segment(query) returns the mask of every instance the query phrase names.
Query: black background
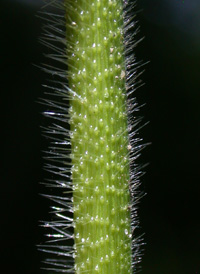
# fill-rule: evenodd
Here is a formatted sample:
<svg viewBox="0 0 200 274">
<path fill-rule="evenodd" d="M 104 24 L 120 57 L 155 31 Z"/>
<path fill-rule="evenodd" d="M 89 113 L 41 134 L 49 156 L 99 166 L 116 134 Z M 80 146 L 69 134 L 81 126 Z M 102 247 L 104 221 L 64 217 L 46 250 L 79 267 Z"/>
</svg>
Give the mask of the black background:
<svg viewBox="0 0 200 274">
<path fill-rule="evenodd" d="M 144 139 L 144 143 L 153 142 L 143 152 L 140 163 L 150 163 L 145 169 L 146 173 L 143 178 L 141 190 L 148 194 L 140 201 L 139 215 L 140 215 L 141 232 L 145 232 L 144 239 L 145 244 L 141 272 L 145 274 L 200 274 L 200 234 L 199 207 L 200 185 L 199 157 L 200 149 L 200 128 L 199 123 L 200 109 L 200 4 L 196 1 L 156 0 L 152 1 L 138 0 L 137 7 L 137 17 L 141 29 L 138 39 L 145 36 L 144 40 L 139 44 L 136 50 L 137 60 L 150 61 L 145 67 L 145 72 L 141 77 L 145 84 L 136 93 L 139 103 L 147 105 L 140 110 L 145 122 L 150 121 L 149 125 L 142 129 L 140 134 Z M 42 136 L 40 126 L 45 124 L 45 120 L 41 114 L 43 107 L 37 103 L 38 99 L 43 96 L 44 90 L 42 86 L 47 76 L 33 64 L 39 65 L 45 61 L 43 54 L 46 50 L 38 41 L 42 31 L 42 22 L 36 15 L 42 5 L 41 1 L 29 1 L 1 0 L 0 7 L 0 23 L 1 107 L 2 113 L 1 134 L 3 138 L 1 142 L 2 150 L 1 193 L 1 215 L 0 236 L 2 253 L 1 257 L 2 261 L 1 265 L 2 273 L 16 273 L 27 274 L 45 273 L 40 268 L 43 255 L 38 252 L 36 245 L 44 242 L 43 229 L 38 226 L 40 220 L 48 219 L 48 202 L 38 194 L 44 192 L 44 188 L 38 183 L 44 180 L 46 175 L 42 168 L 44 164 L 42 151 L 46 149 L 47 142 Z"/>
</svg>

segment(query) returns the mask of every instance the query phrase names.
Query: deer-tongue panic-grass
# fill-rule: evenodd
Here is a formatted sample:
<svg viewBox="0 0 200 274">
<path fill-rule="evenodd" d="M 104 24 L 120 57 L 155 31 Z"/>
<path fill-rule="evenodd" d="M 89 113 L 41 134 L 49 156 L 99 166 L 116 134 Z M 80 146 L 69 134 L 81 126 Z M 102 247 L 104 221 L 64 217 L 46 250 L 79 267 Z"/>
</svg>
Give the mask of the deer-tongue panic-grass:
<svg viewBox="0 0 200 274">
<path fill-rule="evenodd" d="M 132 273 L 135 264 L 138 260 L 138 245 L 132 234 L 137 224 L 137 216 L 135 207 L 139 173 L 135 161 L 138 151 L 142 147 L 137 145 L 138 139 L 134 130 L 137 123 L 130 115 L 137 105 L 132 95 L 135 83 L 135 64 L 134 55 L 131 55 L 133 36 L 131 29 L 135 24 L 130 16 L 131 6 L 127 1 L 117 0 L 65 0 L 64 4 L 66 32 L 65 36 L 66 50 L 66 57 L 61 55 L 68 67 L 66 74 L 68 85 L 62 84 L 63 89 L 55 89 L 55 93 L 61 95 L 61 102 L 48 101 L 48 105 L 59 110 L 45 112 L 47 116 L 53 117 L 63 125 L 55 124 L 50 128 L 50 132 L 62 138 L 54 140 L 54 147 L 53 158 L 62 159 L 62 167 L 54 166 L 48 166 L 56 175 L 69 177 L 69 182 L 62 182 L 56 179 L 56 184 L 63 187 L 72 189 L 73 194 L 72 203 L 66 191 L 63 191 L 61 198 L 52 194 L 49 198 L 62 205 L 62 208 L 54 207 L 55 213 L 60 220 L 44 224 L 58 233 L 49 235 L 56 238 L 56 244 L 49 252 L 61 256 L 74 258 L 74 268 L 68 266 L 64 260 L 52 259 L 47 262 L 53 265 L 53 270 L 69 273 L 84 273 L 121 274 Z M 51 29 L 58 34 L 59 29 L 55 23 L 61 20 L 57 16 Z M 74 246 L 70 249 L 67 245 L 70 238 L 74 239 Z M 60 36 L 46 35 L 57 41 L 63 41 Z M 74 230 L 72 234 L 68 231 L 72 226 Z M 66 212 L 67 208 L 72 215 L 68 216 Z M 56 55 L 52 55 L 53 59 L 60 59 Z M 60 73 L 59 77 L 63 78 L 64 73 Z M 59 239 L 65 240 L 59 245 Z M 66 104 L 69 99 L 69 108 Z M 71 126 L 69 131 L 67 123 Z"/>
</svg>

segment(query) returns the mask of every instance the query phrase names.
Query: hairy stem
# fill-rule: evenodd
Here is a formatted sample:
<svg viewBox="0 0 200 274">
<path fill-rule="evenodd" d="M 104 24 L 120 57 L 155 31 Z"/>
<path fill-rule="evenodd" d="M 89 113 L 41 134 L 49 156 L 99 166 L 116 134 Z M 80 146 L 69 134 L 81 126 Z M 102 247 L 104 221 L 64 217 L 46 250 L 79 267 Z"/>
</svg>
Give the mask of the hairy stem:
<svg viewBox="0 0 200 274">
<path fill-rule="evenodd" d="M 104 274 L 131 273 L 131 246 L 132 240 L 131 227 L 129 183 L 130 179 L 128 150 L 129 146 L 128 125 L 126 105 L 125 59 L 124 52 L 123 17 L 123 4 L 121 0 L 66 0 L 65 4 L 66 10 L 66 26 L 68 69 L 68 78 L 71 97 L 69 113 L 70 115 L 72 174 L 74 211 L 75 273 L 100 273 Z"/>
<path fill-rule="evenodd" d="M 50 221 L 44 222 L 43 226 L 51 232 L 47 234 L 49 239 L 45 245 L 40 246 L 42 251 L 48 252 L 49 256 L 45 261 L 48 266 L 48 270 L 61 273 L 90 274 L 98 273 L 103 274 L 120 274 L 135 273 L 135 266 L 140 260 L 140 252 L 141 238 L 135 236 L 135 230 L 138 226 L 137 211 L 137 203 L 140 196 L 138 189 L 140 182 L 141 171 L 136 162 L 141 150 L 144 146 L 140 144 L 137 127 L 141 120 L 137 115 L 133 115 L 138 109 L 138 105 L 133 94 L 136 88 L 137 70 L 138 64 L 135 60 L 133 49 L 136 44 L 135 37 L 136 31 L 133 13 L 134 3 L 130 0 L 64 0 L 64 6 L 62 1 L 54 0 L 51 3 L 55 9 L 55 13 L 45 12 L 47 24 L 42 42 L 51 49 L 48 55 L 57 65 L 47 65 L 43 68 L 53 79 L 48 86 L 48 98 L 42 101 L 49 108 L 43 114 L 53 122 L 45 128 L 44 132 L 51 141 L 46 157 L 48 162 L 44 167 L 53 175 L 45 185 L 55 188 L 55 192 L 46 196 L 54 203 L 51 207 L 54 218 Z"/>
</svg>

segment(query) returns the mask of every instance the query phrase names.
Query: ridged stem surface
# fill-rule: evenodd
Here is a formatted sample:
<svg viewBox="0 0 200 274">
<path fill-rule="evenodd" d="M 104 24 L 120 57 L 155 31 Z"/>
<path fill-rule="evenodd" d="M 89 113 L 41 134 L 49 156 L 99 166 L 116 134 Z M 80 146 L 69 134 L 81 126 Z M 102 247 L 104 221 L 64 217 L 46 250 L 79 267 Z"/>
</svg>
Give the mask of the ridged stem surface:
<svg viewBox="0 0 200 274">
<path fill-rule="evenodd" d="M 69 88 L 71 89 L 71 96 L 69 113 L 70 117 L 72 173 L 74 212 L 75 261 L 75 273 L 81 273 L 122 274 L 131 273 L 131 222 L 129 206 L 130 200 L 129 185 L 128 128 L 126 106 L 125 71 L 123 25 L 123 6 L 121 0 L 66 0 L 66 26 Z"/>
</svg>

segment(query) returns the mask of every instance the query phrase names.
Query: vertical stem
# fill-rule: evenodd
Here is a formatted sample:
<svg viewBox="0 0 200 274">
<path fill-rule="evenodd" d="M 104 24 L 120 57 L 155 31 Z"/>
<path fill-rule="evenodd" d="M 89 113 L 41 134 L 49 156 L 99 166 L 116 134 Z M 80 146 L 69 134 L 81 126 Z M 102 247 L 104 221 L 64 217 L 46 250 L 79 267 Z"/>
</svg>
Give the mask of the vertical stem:
<svg viewBox="0 0 200 274">
<path fill-rule="evenodd" d="M 129 168 L 128 146 L 129 142 L 126 103 L 125 68 L 123 27 L 123 5 L 122 0 L 65 0 L 66 12 L 68 72 L 69 87 L 71 90 L 70 121 L 72 157 L 72 172 L 74 211 L 75 258 L 75 273 L 99 273 L 106 274 L 131 273 L 131 220 L 129 208 L 130 199 L 129 186 L 130 175 Z"/>
</svg>

